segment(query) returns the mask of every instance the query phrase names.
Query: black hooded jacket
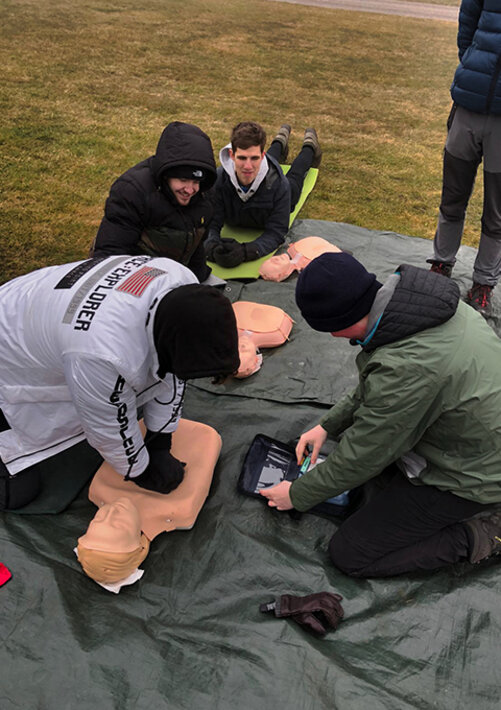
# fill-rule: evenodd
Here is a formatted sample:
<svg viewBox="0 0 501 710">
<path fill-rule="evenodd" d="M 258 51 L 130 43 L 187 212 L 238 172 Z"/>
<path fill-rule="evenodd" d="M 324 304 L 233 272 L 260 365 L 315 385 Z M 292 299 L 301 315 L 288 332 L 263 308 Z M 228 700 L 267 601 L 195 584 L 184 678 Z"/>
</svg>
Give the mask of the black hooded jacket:
<svg viewBox="0 0 501 710">
<path fill-rule="evenodd" d="M 211 141 L 203 131 L 194 125 L 173 121 L 164 129 L 154 155 L 129 169 L 114 182 L 105 205 L 105 213 L 90 254 L 97 257 L 124 254 L 136 255 L 145 253 L 155 256 L 169 257 L 189 267 L 201 282 L 209 275 L 210 270 L 206 263 L 202 243 L 213 213 L 212 201 L 207 194 L 216 179 L 216 168 Z M 188 205 L 181 206 L 169 188 L 163 185 L 162 176 L 166 170 L 179 165 L 191 165 L 202 169 L 206 174 L 200 185 L 200 191 L 192 197 Z"/>
</svg>

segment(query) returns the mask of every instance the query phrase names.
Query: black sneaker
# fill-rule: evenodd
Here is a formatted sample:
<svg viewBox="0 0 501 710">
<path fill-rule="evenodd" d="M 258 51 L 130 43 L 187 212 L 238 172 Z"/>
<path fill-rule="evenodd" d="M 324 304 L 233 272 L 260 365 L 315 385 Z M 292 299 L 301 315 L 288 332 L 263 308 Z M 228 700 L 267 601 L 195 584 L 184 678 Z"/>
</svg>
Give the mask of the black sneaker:
<svg viewBox="0 0 501 710">
<path fill-rule="evenodd" d="M 287 159 L 289 150 L 288 146 L 291 130 L 291 126 L 288 124 L 281 125 L 277 134 L 274 138 L 272 142 L 276 141 L 280 143 L 282 147 L 281 156 L 280 154 L 279 163 L 284 164 Z"/>
<path fill-rule="evenodd" d="M 471 289 L 469 290 L 465 299 L 465 302 L 484 316 L 490 312 L 491 300 L 492 291 L 494 287 L 486 284 L 481 284 L 473 282 Z"/>
<path fill-rule="evenodd" d="M 309 146 L 313 149 L 314 153 L 314 158 L 312 163 L 312 167 L 318 168 L 321 162 L 322 156 L 322 150 L 321 150 L 317 134 L 315 128 L 307 128 L 304 133 L 303 146 Z"/>
<path fill-rule="evenodd" d="M 431 264 L 430 271 L 440 274 L 449 278 L 451 277 L 453 268 L 453 264 L 432 259 L 426 261 Z"/>
<path fill-rule="evenodd" d="M 477 563 L 484 559 L 501 552 L 501 516 L 498 512 L 489 516 L 475 518 L 465 521 L 473 536 L 473 546 L 470 552 L 469 562 L 473 563 Z"/>
</svg>

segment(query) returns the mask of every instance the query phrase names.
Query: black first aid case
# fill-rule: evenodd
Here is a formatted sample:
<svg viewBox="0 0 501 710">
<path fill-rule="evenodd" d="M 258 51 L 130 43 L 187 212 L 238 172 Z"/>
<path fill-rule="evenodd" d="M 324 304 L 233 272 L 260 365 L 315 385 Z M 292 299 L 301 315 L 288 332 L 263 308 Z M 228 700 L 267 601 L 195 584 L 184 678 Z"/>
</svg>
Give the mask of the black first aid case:
<svg viewBox="0 0 501 710">
<path fill-rule="evenodd" d="M 264 434 L 257 434 L 254 439 L 246 455 L 241 473 L 238 482 L 238 490 L 242 493 L 259 499 L 266 503 L 267 499 L 260 495 L 261 490 L 272 487 L 283 481 L 293 481 L 301 475 L 300 467 L 296 463 L 295 449 L 291 446 L 271 438 Z M 327 516 L 344 517 L 353 511 L 356 495 L 356 491 L 349 491 L 327 501 L 314 506 L 309 512 Z"/>
</svg>

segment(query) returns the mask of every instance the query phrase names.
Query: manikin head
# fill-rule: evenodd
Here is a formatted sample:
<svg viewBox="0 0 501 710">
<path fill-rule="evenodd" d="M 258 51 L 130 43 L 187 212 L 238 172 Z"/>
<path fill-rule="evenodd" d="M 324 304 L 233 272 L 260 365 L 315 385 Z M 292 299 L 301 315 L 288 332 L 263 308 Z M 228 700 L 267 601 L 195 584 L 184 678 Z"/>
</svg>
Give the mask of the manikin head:
<svg viewBox="0 0 501 710">
<path fill-rule="evenodd" d="M 233 129 L 231 136 L 231 142 L 230 157 L 234 162 L 236 175 L 239 183 L 244 186 L 251 185 L 258 173 L 264 157 L 264 149 L 266 142 L 266 134 L 263 128 L 256 122 L 248 121 L 237 124 Z"/>
<path fill-rule="evenodd" d="M 266 280 L 280 282 L 289 276 L 295 269 L 295 265 L 291 260 L 287 254 L 278 254 L 280 255 L 275 255 L 265 261 L 261 266 L 259 270 L 259 273 L 262 278 Z"/>
<path fill-rule="evenodd" d="M 251 337 L 247 335 L 239 335 L 239 347 L 240 365 L 235 377 L 240 379 L 248 377 L 256 372 L 260 369 L 262 361 L 262 357 L 259 355 L 258 350 Z"/>
<path fill-rule="evenodd" d="M 135 570 L 148 554 L 149 546 L 149 541 L 141 531 L 141 524 L 138 510 L 130 499 L 126 497 L 119 497 L 115 501 L 103 505 L 97 512 L 84 535 L 79 538 L 77 549 L 78 558 L 86 574 L 96 581 L 102 583 L 112 583 L 125 579 Z"/>
<path fill-rule="evenodd" d="M 382 284 L 377 281 L 375 275 L 367 272 L 364 266 L 348 253 L 325 253 L 317 257 L 300 273 L 296 287 L 296 302 L 304 318 L 314 330 L 331 333 L 334 337 L 359 338 L 364 337 L 369 313 L 377 293 Z"/>
</svg>

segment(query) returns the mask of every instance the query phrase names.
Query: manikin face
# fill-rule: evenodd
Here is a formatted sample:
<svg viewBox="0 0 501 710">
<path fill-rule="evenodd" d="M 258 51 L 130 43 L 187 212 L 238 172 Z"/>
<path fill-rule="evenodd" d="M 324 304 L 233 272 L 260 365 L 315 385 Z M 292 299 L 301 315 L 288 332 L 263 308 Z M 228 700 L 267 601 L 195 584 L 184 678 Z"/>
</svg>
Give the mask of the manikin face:
<svg viewBox="0 0 501 710">
<path fill-rule="evenodd" d="M 280 281 L 284 280 L 286 278 L 294 271 L 295 267 L 293 263 L 287 254 L 280 254 L 272 257 L 263 263 L 260 269 L 259 273 L 265 280 Z"/>
<path fill-rule="evenodd" d="M 141 528 L 138 510 L 128 498 L 120 497 L 113 502 L 101 506 L 90 523 L 86 533 L 80 540 L 81 544 L 89 549 L 118 552 L 131 552 L 141 546 Z"/>
<path fill-rule="evenodd" d="M 167 184 L 174 195 L 178 203 L 182 206 L 188 205 L 192 197 L 197 194 L 200 188 L 200 182 L 197 180 L 181 178 L 175 178 L 171 177 L 167 179 Z"/>
<path fill-rule="evenodd" d="M 246 149 L 238 148 L 234 152 L 230 148 L 230 158 L 234 161 L 235 167 L 235 172 L 238 180 L 241 185 L 246 186 L 250 185 L 256 177 L 264 157 L 264 150 L 263 152 L 258 144 L 257 146 L 252 146 Z"/>
<path fill-rule="evenodd" d="M 250 337 L 244 335 L 240 335 L 238 340 L 239 348 L 240 365 L 236 374 L 235 377 L 240 378 L 245 378 L 255 373 L 259 367 L 259 363 L 256 346 Z"/>
</svg>

